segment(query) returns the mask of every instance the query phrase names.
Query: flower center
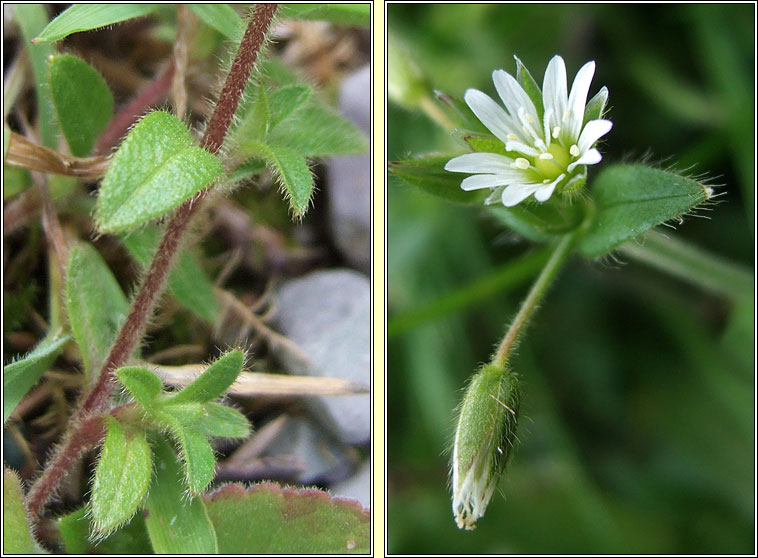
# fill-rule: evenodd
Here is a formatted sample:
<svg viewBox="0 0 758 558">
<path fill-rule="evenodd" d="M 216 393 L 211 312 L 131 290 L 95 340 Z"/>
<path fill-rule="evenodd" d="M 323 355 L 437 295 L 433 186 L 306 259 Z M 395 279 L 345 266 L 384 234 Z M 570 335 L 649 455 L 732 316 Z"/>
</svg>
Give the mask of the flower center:
<svg viewBox="0 0 758 558">
<path fill-rule="evenodd" d="M 566 169 L 572 158 L 568 150 L 557 142 L 553 142 L 548 148 L 547 152 L 541 154 L 536 157 L 534 163 L 535 168 L 545 179 L 554 180 L 561 174 L 567 172 Z"/>
</svg>

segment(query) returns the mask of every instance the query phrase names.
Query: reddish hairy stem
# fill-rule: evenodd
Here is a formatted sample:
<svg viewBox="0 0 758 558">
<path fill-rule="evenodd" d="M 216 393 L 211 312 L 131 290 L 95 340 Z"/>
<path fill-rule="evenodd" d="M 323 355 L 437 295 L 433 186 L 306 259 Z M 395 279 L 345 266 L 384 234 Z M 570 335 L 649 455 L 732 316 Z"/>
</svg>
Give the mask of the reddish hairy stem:
<svg viewBox="0 0 758 558">
<path fill-rule="evenodd" d="M 178 253 L 183 235 L 207 191 L 203 191 L 179 207 L 168 224 L 150 268 L 132 305 L 131 310 L 111 349 L 94 386 L 72 418 L 73 425 L 57 452 L 33 486 L 27 498 L 27 509 L 33 517 L 38 517 L 42 509 L 66 474 L 71 465 L 87 448 L 81 443 L 79 430 L 107 407 L 115 382 L 115 370 L 124 364 L 137 345 L 164 285 L 168 274 Z M 259 4 L 251 18 L 202 141 L 202 146 L 214 155 L 220 149 L 262 45 L 274 14 L 277 8 L 277 4 Z"/>
</svg>

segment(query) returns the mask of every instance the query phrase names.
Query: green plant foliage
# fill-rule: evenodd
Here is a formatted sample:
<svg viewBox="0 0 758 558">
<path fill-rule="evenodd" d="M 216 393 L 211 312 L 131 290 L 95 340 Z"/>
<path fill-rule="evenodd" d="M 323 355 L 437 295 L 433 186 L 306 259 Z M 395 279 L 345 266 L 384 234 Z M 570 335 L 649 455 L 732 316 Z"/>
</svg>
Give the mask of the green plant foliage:
<svg viewBox="0 0 758 558">
<path fill-rule="evenodd" d="M 31 351 L 25 356 L 5 366 L 3 373 L 3 419 L 4 423 L 21 400 L 53 362 L 58 353 L 70 338 L 66 335 L 60 336 L 48 335 Z"/>
<path fill-rule="evenodd" d="M 3 199 L 6 200 L 28 189 L 31 184 L 31 177 L 28 171 L 19 167 L 8 165 L 4 165 L 3 170 Z"/>
<path fill-rule="evenodd" d="M 240 42 L 245 30 L 245 23 L 229 4 L 188 4 L 188 6 L 199 19 L 228 38 L 236 42 Z"/>
<path fill-rule="evenodd" d="M 4 469 L 3 476 L 3 554 L 43 554 L 42 550 L 34 539 L 23 503 L 23 491 L 18 477 L 11 469 Z"/>
<path fill-rule="evenodd" d="M 32 40 L 48 23 L 48 16 L 42 4 L 14 4 L 13 8 L 27 48 L 31 62 L 35 86 L 35 91 L 40 137 L 42 144 L 47 147 L 56 148 L 58 131 L 48 83 L 47 61 L 49 57 L 56 53 L 52 45 L 44 44 L 32 44 Z"/>
<path fill-rule="evenodd" d="M 544 104 L 542 92 L 540 87 L 534 79 L 531 74 L 521 60 L 516 57 L 516 81 L 520 84 L 531 100 L 533 102 L 537 112 L 538 121 L 542 121 L 544 113 Z"/>
<path fill-rule="evenodd" d="M 599 173 L 593 183 L 593 197 L 597 206 L 597 214 L 590 227 L 579 243 L 580 250 L 586 257 L 597 257 L 605 255 L 622 243 L 635 237 L 653 227 L 676 218 L 712 197 L 712 189 L 694 180 L 671 172 L 639 165 L 615 165 L 607 167 Z"/>
<path fill-rule="evenodd" d="M 123 21 L 148 15 L 155 11 L 160 5 L 148 4 L 74 4 L 50 22 L 34 40 L 35 43 L 53 42 L 61 40 L 73 33 L 92 30 Z"/>
<path fill-rule="evenodd" d="M 135 366 L 129 366 L 120 368 L 116 371 L 116 375 L 119 380 L 130 392 L 143 408 L 149 409 L 153 406 L 153 402 L 163 389 L 163 385 L 159 377 L 147 369 Z"/>
<path fill-rule="evenodd" d="M 274 171 L 295 215 L 300 218 L 306 212 L 312 195 L 314 182 L 312 174 L 304 157 L 295 150 L 285 146 L 257 141 L 249 141 L 244 144 L 245 151 L 249 154 L 264 159 Z"/>
<path fill-rule="evenodd" d="M 198 433 L 208 437 L 242 438 L 248 435 L 250 431 L 250 424 L 244 415 L 234 409 L 219 403 L 212 402 L 202 403 L 174 403 L 169 400 L 161 404 L 160 413 L 170 414 L 169 422 L 176 420 L 185 428 L 194 430 Z"/>
<path fill-rule="evenodd" d="M 72 154 L 79 157 L 89 155 L 96 139 L 106 126 L 113 112 L 113 97 L 106 83 L 96 70 L 80 59 L 70 55 L 58 55 L 50 58 L 48 64 L 50 89 L 61 129 L 70 147 Z"/>
<path fill-rule="evenodd" d="M 87 243 L 79 243 L 70 252 L 66 281 L 66 303 L 70 326 L 79 347 L 87 374 L 91 374 L 98 369 L 104 360 L 128 311 L 129 303 L 107 264 L 93 246 Z"/>
<path fill-rule="evenodd" d="M 370 552 L 370 516 L 357 502 L 332 498 L 327 493 L 317 490 L 283 489 L 271 482 L 253 486 L 247 490 L 239 484 L 228 485 L 212 494 L 204 496 L 209 515 L 218 535 L 220 554 L 366 554 Z M 246 529 L 240 529 L 241 524 L 245 525 Z"/>
<path fill-rule="evenodd" d="M 212 480 L 215 472 L 215 455 L 210 444 L 204 435 L 189 426 L 183 424 L 177 420 L 172 420 L 170 430 L 178 445 L 179 455 L 184 464 L 185 482 L 190 494 L 196 495 L 205 490 Z M 171 406 L 166 410 L 170 417 Z"/>
<path fill-rule="evenodd" d="M 312 96 L 313 91 L 309 86 L 301 84 L 292 84 L 273 91 L 270 96 L 269 103 L 269 126 L 272 130 L 282 121 L 291 116 L 306 104 Z"/>
<path fill-rule="evenodd" d="M 107 432 L 95 473 L 90 504 L 93 521 L 93 535 L 99 537 L 108 534 L 130 520 L 142 503 L 149 487 L 152 471 L 151 452 L 144 431 L 125 427 L 110 415 L 107 419 Z"/>
<path fill-rule="evenodd" d="M 490 134 L 483 134 L 471 132 L 467 130 L 456 130 L 452 132 L 452 137 L 458 140 L 475 152 L 481 152 L 494 153 L 502 155 L 507 155 L 503 142 Z"/>
<path fill-rule="evenodd" d="M 215 530 L 202 499 L 198 497 L 188 498 L 186 493 L 181 466 L 170 444 L 160 436 L 152 440 L 155 469 L 155 476 L 149 492 L 145 507 L 147 513 L 145 521 L 154 552 L 161 554 L 214 554 L 218 552 L 218 547 Z"/>
<path fill-rule="evenodd" d="M 114 233 L 132 229 L 164 215 L 206 187 L 225 172 L 221 163 L 214 155 L 195 145 L 189 130 L 181 121 L 167 112 L 156 111 L 143 118 L 131 131 L 115 154 L 101 185 L 97 202 L 96 219 L 101 232 Z"/>
<path fill-rule="evenodd" d="M 575 228 L 581 223 L 582 217 L 581 208 L 576 205 L 566 205 L 553 202 L 544 204 L 534 203 L 526 203 L 507 208 L 499 204 L 487 207 L 490 214 L 523 237 L 533 241 L 542 242 L 563 234 Z"/>
<path fill-rule="evenodd" d="M 464 191 L 460 188 L 461 176 L 444 170 L 444 166 L 451 157 L 447 155 L 432 154 L 399 161 L 389 162 L 389 172 L 406 184 L 422 190 L 428 194 L 456 203 L 480 205 L 485 197 L 482 192 L 470 192 Z"/>
<path fill-rule="evenodd" d="M 365 3 L 363 4 L 284 4 L 283 17 L 296 19 L 315 20 L 322 20 L 345 25 L 357 25 L 365 27 L 370 26 L 371 16 L 371 6 Z"/>
<path fill-rule="evenodd" d="M 366 151 L 369 144 L 364 134 L 352 124 L 343 118 L 330 107 L 312 102 L 283 121 L 267 135 L 267 141 L 272 144 L 285 145 L 295 150 L 305 157 L 320 157 L 341 154 L 358 154 Z"/>
<path fill-rule="evenodd" d="M 169 290 L 183 306 L 210 323 L 214 323 L 218 315 L 218 306 L 213 284 L 204 271 L 197 257 L 185 246 L 182 250 L 177 263 L 169 274 L 168 283 Z M 148 266 L 159 243 L 159 229 L 153 226 L 146 226 L 122 236 L 122 240 L 133 257 L 144 266 Z"/>
<path fill-rule="evenodd" d="M 89 521 L 86 507 L 83 507 L 58 519 L 58 527 L 67 554 L 107 554 L 124 555 L 128 554 L 137 555 L 151 554 L 152 550 L 143 515 L 138 512 L 126 525 L 104 538 L 99 538 L 93 542 L 89 538 Z"/>
<path fill-rule="evenodd" d="M 227 353 L 217 360 L 189 385 L 168 399 L 172 403 L 186 403 L 197 402 L 202 403 L 211 401 L 222 396 L 238 377 L 244 363 L 244 353 L 239 350 L 234 350 Z"/>
</svg>

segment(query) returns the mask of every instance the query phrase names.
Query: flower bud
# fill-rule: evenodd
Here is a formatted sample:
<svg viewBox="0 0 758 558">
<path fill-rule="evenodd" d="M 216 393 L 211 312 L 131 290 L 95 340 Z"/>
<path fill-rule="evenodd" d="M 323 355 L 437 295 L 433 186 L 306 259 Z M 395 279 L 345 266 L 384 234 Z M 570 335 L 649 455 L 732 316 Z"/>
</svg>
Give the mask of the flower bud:
<svg viewBox="0 0 758 558">
<path fill-rule="evenodd" d="M 467 388 L 461 405 L 452 458 L 452 509 L 458 528 L 475 529 L 475 523 L 484 513 L 506 465 L 515 442 L 520 400 L 517 375 L 507 368 L 486 364 L 474 375 Z"/>
</svg>

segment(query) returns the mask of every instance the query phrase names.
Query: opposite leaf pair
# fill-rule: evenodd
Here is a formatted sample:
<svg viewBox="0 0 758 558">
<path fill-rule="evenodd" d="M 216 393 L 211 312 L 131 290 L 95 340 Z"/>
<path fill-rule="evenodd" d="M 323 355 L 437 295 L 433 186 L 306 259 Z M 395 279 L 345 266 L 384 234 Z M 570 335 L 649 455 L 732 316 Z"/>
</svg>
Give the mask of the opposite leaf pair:
<svg viewBox="0 0 758 558">
<path fill-rule="evenodd" d="M 140 507 L 148 491 L 152 474 L 152 453 L 148 438 L 148 430 L 166 433 L 175 442 L 184 467 L 185 491 L 194 496 L 203 491 L 212 480 L 215 469 L 215 456 L 208 439 L 212 437 L 243 438 L 249 433 L 250 425 L 242 414 L 213 400 L 221 397 L 237 378 L 244 362 L 244 352 L 236 350 L 225 354 L 192 383 L 177 393 L 164 393 L 162 381 L 149 370 L 138 367 L 123 367 L 116 372 L 118 379 L 133 396 L 140 411 L 139 415 L 119 415 L 127 418 L 122 422 L 109 415 L 106 422 L 107 432 L 101 455 L 97 465 L 92 492 L 91 507 L 94 531 L 97 536 L 106 534 L 128 521 Z"/>
</svg>

